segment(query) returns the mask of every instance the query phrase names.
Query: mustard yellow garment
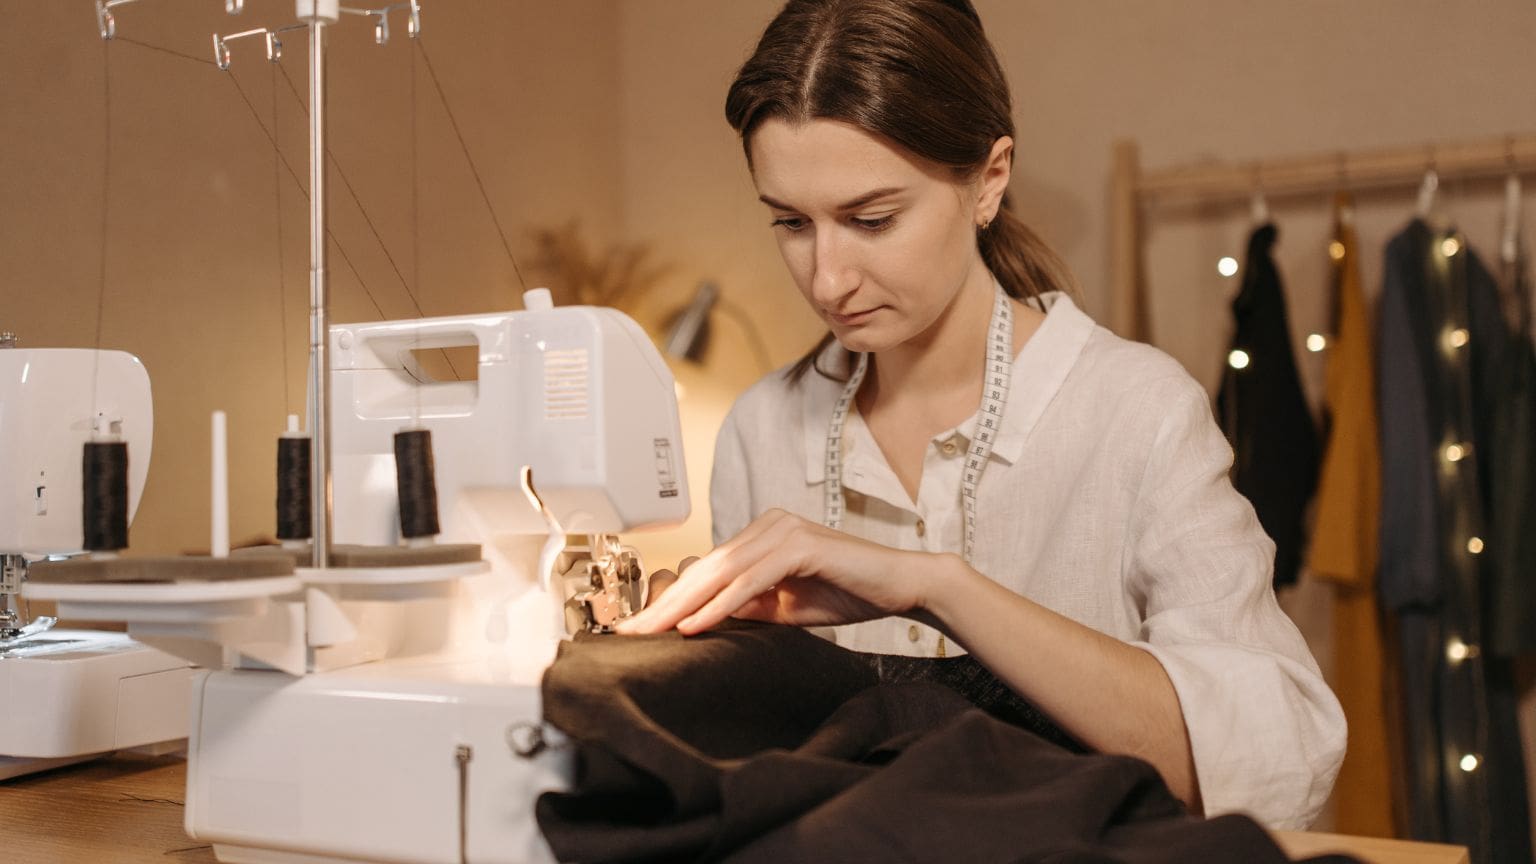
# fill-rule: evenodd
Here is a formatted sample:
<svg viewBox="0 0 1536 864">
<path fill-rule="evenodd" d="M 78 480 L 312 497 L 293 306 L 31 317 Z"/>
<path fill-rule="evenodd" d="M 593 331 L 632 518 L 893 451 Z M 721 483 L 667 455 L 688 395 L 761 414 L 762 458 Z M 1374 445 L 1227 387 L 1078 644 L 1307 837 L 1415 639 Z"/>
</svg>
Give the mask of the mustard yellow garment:
<svg viewBox="0 0 1536 864">
<path fill-rule="evenodd" d="M 1395 837 L 1387 716 L 1385 710 L 1384 643 L 1375 587 L 1378 547 L 1380 469 L 1371 332 L 1359 274 L 1358 239 L 1348 216 L 1352 203 L 1343 192 L 1335 199 L 1335 233 L 1330 247 L 1336 295 L 1336 321 L 1326 370 L 1326 399 L 1331 421 L 1317 496 L 1315 527 L 1310 552 L 1310 570 L 1316 577 L 1334 584 L 1335 687 L 1348 722 L 1348 750 L 1334 790 L 1336 829 L 1342 833 Z"/>
</svg>

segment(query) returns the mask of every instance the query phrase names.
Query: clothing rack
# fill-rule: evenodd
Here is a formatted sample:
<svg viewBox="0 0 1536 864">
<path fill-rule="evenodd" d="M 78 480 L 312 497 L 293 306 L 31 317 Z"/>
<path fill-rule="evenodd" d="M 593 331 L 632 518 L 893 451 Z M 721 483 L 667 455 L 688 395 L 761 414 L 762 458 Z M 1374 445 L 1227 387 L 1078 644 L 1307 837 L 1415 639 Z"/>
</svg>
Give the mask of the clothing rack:
<svg viewBox="0 0 1536 864">
<path fill-rule="evenodd" d="M 1142 265 L 1143 227 L 1147 208 L 1234 204 L 1262 194 L 1266 198 L 1311 197 L 1346 189 L 1357 192 L 1409 188 L 1420 184 L 1430 169 L 1441 176 L 1467 180 L 1488 180 L 1512 173 L 1536 173 L 1536 136 L 1528 135 L 1494 139 L 1364 151 L 1339 151 L 1245 162 L 1203 162 L 1150 171 L 1142 171 L 1136 142 L 1122 139 L 1114 144 L 1111 180 L 1111 329 L 1124 337 L 1146 341 L 1150 335 Z"/>
</svg>

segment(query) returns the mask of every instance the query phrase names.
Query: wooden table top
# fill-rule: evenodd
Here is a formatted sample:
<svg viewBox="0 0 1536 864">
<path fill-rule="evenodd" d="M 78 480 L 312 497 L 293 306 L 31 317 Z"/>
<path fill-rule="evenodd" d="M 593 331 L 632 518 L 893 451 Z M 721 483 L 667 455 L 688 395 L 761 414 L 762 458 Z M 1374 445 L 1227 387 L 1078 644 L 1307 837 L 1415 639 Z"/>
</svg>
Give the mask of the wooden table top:
<svg viewBox="0 0 1536 864">
<path fill-rule="evenodd" d="M 19 864 L 69 864 L 76 862 L 112 862 L 116 864 L 213 864 L 216 860 L 210 845 L 192 842 L 183 831 L 186 762 L 178 756 L 144 757 L 119 756 L 88 762 L 0 782 L 0 836 L 7 860 Z"/>
<path fill-rule="evenodd" d="M 121 755 L 0 782 L 0 837 L 8 864 L 72 864 L 76 862 L 128 864 L 215 864 L 212 846 L 188 840 L 183 830 L 186 763 L 180 756 L 138 757 Z M 1292 857 L 1338 852 L 1351 854 L 1370 864 L 1469 864 L 1468 852 L 1463 847 L 1317 833 L 1274 832 L 1275 839 Z"/>
</svg>

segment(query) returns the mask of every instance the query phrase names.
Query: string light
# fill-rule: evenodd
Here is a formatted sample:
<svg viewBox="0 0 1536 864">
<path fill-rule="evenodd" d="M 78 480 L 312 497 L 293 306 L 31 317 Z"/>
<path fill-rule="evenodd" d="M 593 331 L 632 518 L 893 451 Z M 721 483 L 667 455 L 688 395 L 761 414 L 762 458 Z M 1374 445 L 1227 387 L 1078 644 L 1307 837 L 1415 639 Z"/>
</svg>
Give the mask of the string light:
<svg viewBox="0 0 1536 864">
<path fill-rule="evenodd" d="M 1336 240 L 1330 243 L 1328 249 L 1330 257 L 1336 261 L 1342 260 L 1346 253 L 1345 245 L 1341 242 Z"/>
<path fill-rule="evenodd" d="M 1454 257 L 1460 250 L 1461 246 L 1459 241 L 1455 236 L 1445 238 L 1442 242 L 1440 247 L 1443 254 L 1447 257 Z"/>
<path fill-rule="evenodd" d="M 1485 547 L 1484 541 L 1480 537 L 1474 536 L 1468 539 L 1466 546 L 1467 550 L 1470 554 L 1477 555 L 1481 553 Z"/>
<path fill-rule="evenodd" d="M 1454 443 L 1444 447 L 1444 457 L 1448 462 L 1455 463 L 1461 461 L 1467 454 L 1467 448 L 1463 445 L 1458 443 Z"/>
<path fill-rule="evenodd" d="M 1231 368 L 1238 370 L 1247 368 L 1250 364 L 1251 359 L 1247 352 L 1237 349 L 1230 352 L 1228 358 L 1228 363 Z"/>
<path fill-rule="evenodd" d="M 1227 256 L 1220 259 L 1217 266 L 1218 272 L 1224 277 L 1230 277 L 1234 275 L 1238 272 L 1239 266 L 1237 261 L 1234 257 Z"/>
<path fill-rule="evenodd" d="M 1468 645 L 1457 638 L 1453 638 L 1447 643 L 1446 652 L 1446 657 L 1453 665 L 1458 664 L 1469 658 L 1478 656 L 1478 651 L 1472 646 Z"/>
<path fill-rule="evenodd" d="M 1306 346 L 1309 351 L 1315 353 L 1323 351 L 1327 346 L 1327 340 L 1325 336 L 1317 333 L 1313 333 L 1308 336 L 1306 340 Z"/>
<path fill-rule="evenodd" d="M 1461 769 L 1465 772 L 1469 773 L 1477 769 L 1480 764 L 1480 760 L 1476 755 L 1470 754 L 1466 754 L 1461 759 L 1459 763 Z"/>
<path fill-rule="evenodd" d="M 1449 345 L 1453 348 L 1460 348 L 1465 346 L 1469 341 L 1469 331 L 1465 328 L 1456 328 L 1449 332 L 1447 339 Z"/>
</svg>

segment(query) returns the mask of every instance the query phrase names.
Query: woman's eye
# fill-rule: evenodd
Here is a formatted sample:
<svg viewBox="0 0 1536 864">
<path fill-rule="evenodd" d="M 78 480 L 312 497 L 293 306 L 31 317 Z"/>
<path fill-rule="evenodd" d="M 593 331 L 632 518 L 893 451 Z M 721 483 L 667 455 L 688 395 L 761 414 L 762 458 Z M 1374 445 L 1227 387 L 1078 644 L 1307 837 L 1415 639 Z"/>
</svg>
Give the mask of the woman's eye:
<svg viewBox="0 0 1536 864">
<path fill-rule="evenodd" d="M 793 232 L 802 230 L 806 224 L 806 220 L 800 217 L 781 217 L 776 219 L 771 223 L 771 227 L 782 227 Z"/>
<path fill-rule="evenodd" d="M 894 214 L 872 218 L 866 218 L 854 217 L 850 220 L 854 225 L 871 232 L 877 232 L 882 231 L 890 227 L 894 222 Z"/>
</svg>

